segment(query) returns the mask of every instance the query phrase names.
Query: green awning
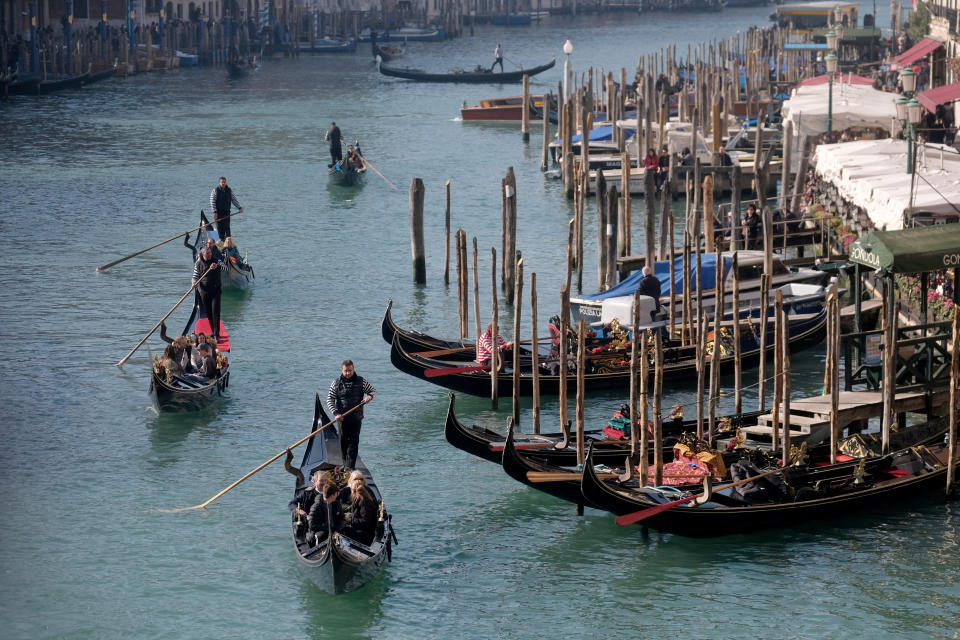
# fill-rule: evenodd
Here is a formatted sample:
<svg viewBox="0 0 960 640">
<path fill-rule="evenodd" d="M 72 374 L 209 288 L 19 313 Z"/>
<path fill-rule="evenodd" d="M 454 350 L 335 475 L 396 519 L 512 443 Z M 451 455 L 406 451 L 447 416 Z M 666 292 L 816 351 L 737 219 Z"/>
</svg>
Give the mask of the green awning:
<svg viewBox="0 0 960 640">
<path fill-rule="evenodd" d="M 866 234 L 850 245 L 849 260 L 874 269 L 882 268 L 892 273 L 911 274 L 960 267 L 960 224 L 953 223 L 891 231 L 874 231 Z"/>
</svg>

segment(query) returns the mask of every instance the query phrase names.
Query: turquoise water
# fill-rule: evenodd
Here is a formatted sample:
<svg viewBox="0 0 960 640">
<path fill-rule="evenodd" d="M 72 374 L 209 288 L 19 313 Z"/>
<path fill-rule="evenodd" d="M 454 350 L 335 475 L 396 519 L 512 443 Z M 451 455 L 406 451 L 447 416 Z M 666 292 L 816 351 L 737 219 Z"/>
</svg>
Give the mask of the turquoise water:
<svg viewBox="0 0 960 640">
<path fill-rule="evenodd" d="M 0 291 L 2 446 L 0 450 L 0 620 L 3 637 L 510 638 L 628 634 L 634 637 L 955 638 L 960 618 L 957 553 L 960 511 L 936 498 L 895 510 L 877 510 L 786 531 L 700 541 L 618 528 L 609 514 L 591 510 L 577 518 L 573 506 L 512 482 L 496 467 L 449 447 L 442 434 L 447 392 L 393 370 L 378 325 L 389 297 L 398 323 L 441 336 L 456 332 L 456 288 L 443 286 L 443 183 L 451 179 L 453 228 L 463 227 L 481 246 L 481 315 L 490 311 L 490 246 L 499 247 L 499 181 L 512 165 L 518 181 L 518 240 L 527 273 L 537 272 L 541 325 L 557 308 L 570 205 L 539 170 L 539 128 L 525 147 L 515 126 L 465 124 L 456 120 L 460 103 L 515 92 L 514 87 L 426 86 L 381 78 L 363 54 L 270 61 L 253 78 L 231 83 L 220 68 L 132 77 L 41 100 L 18 98 L 0 106 L 0 259 L 6 283 Z M 278 465 L 267 468 L 201 512 L 166 513 L 202 502 L 309 431 L 315 392 L 324 392 L 347 356 L 380 391 L 365 420 L 360 452 L 376 474 L 401 540 L 392 564 L 364 590 L 336 598 L 320 592 L 300 573 L 288 537 L 286 504 L 292 482 Z M 223 315 L 233 340 L 230 398 L 212 410 L 192 415 L 155 415 L 148 397 L 148 351 L 140 350 L 121 371 L 114 366 L 190 286 L 189 252 L 176 241 L 100 274 L 94 268 L 193 226 L 218 176 L 227 175 L 246 211 L 233 222 L 234 234 L 256 268 L 258 285 L 248 295 L 225 294 Z M 574 41 L 573 65 L 632 69 L 639 54 L 731 34 L 770 12 L 764 8 L 700 16 L 620 15 L 551 21 L 530 29 L 487 30 L 444 44 L 409 44 L 407 62 L 430 70 L 485 63 L 499 40 L 508 59 L 531 66 L 558 55 L 565 38 Z M 374 177 L 356 191 L 327 186 L 324 132 L 335 119 L 349 141 L 359 138 L 369 159 L 399 190 Z M 426 182 L 427 286 L 412 285 L 407 193 L 412 176 Z M 793 358 L 797 397 L 819 391 L 824 351 L 815 349 Z M 508 402 L 493 413 L 487 400 L 460 396 L 457 414 L 465 421 L 503 428 Z M 605 421 L 623 398 L 611 392 L 588 399 L 587 421 Z M 593 287 L 595 237 L 588 215 L 584 285 Z M 666 403 L 691 401 L 695 386 L 668 383 Z M 557 400 L 544 400 L 544 429 L 557 422 Z M 536 80 L 535 90 L 557 86 L 559 67 Z M 188 313 L 180 308 L 169 323 L 178 332 Z M 146 343 L 155 354 L 163 344 L 156 337 Z M 642 243 L 639 215 L 633 242 Z"/>
</svg>

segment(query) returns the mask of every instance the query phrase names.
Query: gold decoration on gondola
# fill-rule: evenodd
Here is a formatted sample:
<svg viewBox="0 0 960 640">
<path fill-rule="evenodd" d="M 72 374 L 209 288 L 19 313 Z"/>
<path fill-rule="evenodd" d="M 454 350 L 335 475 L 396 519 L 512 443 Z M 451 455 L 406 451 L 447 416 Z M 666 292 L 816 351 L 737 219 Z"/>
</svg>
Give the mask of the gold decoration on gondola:
<svg viewBox="0 0 960 640">
<path fill-rule="evenodd" d="M 853 475 L 853 485 L 860 485 L 865 484 L 865 469 L 866 459 L 862 458 L 854 470 Z"/>
<path fill-rule="evenodd" d="M 385 506 L 385 502 L 381 500 L 379 507 L 379 511 L 378 518 L 380 522 L 385 521 L 386 515 Z"/>
<path fill-rule="evenodd" d="M 799 448 L 791 443 L 789 459 L 793 461 L 792 465 L 798 467 L 807 466 L 809 459 L 807 448 L 807 442 L 803 441 Z"/>
<path fill-rule="evenodd" d="M 684 406 L 681 404 L 674 404 L 671 409 L 672 409 L 671 413 L 674 420 L 683 420 L 684 416 Z"/>
<path fill-rule="evenodd" d="M 724 416 L 719 419 L 716 429 L 717 433 L 724 433 L 729 432 L 732 428 L 732 424 L 731 420 L 729 416 Z"/>
</svg>

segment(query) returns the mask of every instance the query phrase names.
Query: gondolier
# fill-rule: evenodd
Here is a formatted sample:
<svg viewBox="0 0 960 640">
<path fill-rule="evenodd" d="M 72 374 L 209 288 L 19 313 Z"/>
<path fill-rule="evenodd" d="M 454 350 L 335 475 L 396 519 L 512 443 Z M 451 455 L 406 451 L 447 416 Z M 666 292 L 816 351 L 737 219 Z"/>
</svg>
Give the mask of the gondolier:
<svg viewBox="0 0 960 640">
<path fill-rule="evenodd" d="M 331 122 L 330 127 L 326 134 L 325 138 L 329 143 L 329 150 L 331 158 L 331 162 L 328 166 L 328 168 L 333 167 L 342 160 L 342 151 L 341 147 L 342 143 L 342 137 L 340 129 L 335 122 Z"/>
<path fill-rule="evenodd" d="M 225 177 L 220 177 L 218 186 L 213 189 L 210 196 L 210 205 L 213 212 L 217 227 L 217 231 L 221 240 L 231 236 L 230 229 L 230 224 L 231 206 L 235 206 L 238 214 L 244 210 L 229 186 Z"/>
<path fill-rule="evenodd" d="M 192 281 L 197 287 L 200 302 L 204 309 L 210 324 L 211 334 L 220 342 L 220 311 L 221 289 L 221 269 L 225 264 L 215 256 L 209 246 L 204 246 L 195 265 Z"/>
<path fill-rule="evenodd" d="M 370 402 L 376 396 L 376 390 L 367 380 L 356 374 L 353 362 L 349 360 L 343 360 L 341 370 L 341 375 L 331 383 L 327 399 L 327 406 L 334 415 L 334 420 L 340 422 L 340 443 L 344 468 L 354 469 L 358 454 L 359 437 L 363 416 L 362 406 L 346 415 L 351 409 Z"/>
<path fill-rule="evenodd" d="M 502 47 L 499 42 L 496 47 L 494 52 L 495 60 L 491 66 L 490 70 L 491 74 L 495 68 L 499 63 L 501 72 L 505 71 L 504 70 L 503 65 L 503 56 Z"/>
</svg>

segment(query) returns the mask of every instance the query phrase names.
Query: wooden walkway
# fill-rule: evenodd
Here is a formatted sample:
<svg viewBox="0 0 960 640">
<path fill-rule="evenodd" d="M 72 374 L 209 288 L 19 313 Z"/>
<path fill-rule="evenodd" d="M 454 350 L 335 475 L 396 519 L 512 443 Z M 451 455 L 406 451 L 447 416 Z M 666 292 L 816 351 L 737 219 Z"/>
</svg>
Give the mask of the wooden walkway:
<svg viewBox="0 0 960 640">
<path fill-rule="evenodd" d="M 789 422 L 791 430 L 791 439 L 808 440 L 812 444 L 829 438 L 831 403 L 831 395 L 821 395 L 802 399 L 791 399 Z M 852 423 L 881 416 L 883 411 L 883 395 L 881 391 L 841 391 L 839 395 L 838 414 L 838 425 L 841 432 Z M 926 408 L 924 392 L 905 392 L 896 394 L 894 402 L 894 414 L 922 411 Z M 759 417 L 757 426 L 743 428 L 744 434 L 770 436 L 772 432 L 772 409 L 770 413 Z M 945 389 L 933 393 L 931 404 L 936 407 L 949 401 L 949 391 Z M 782 429 L 786 421 L 781 406 L 780 415 L 780 428 Z"/>
</svg>

